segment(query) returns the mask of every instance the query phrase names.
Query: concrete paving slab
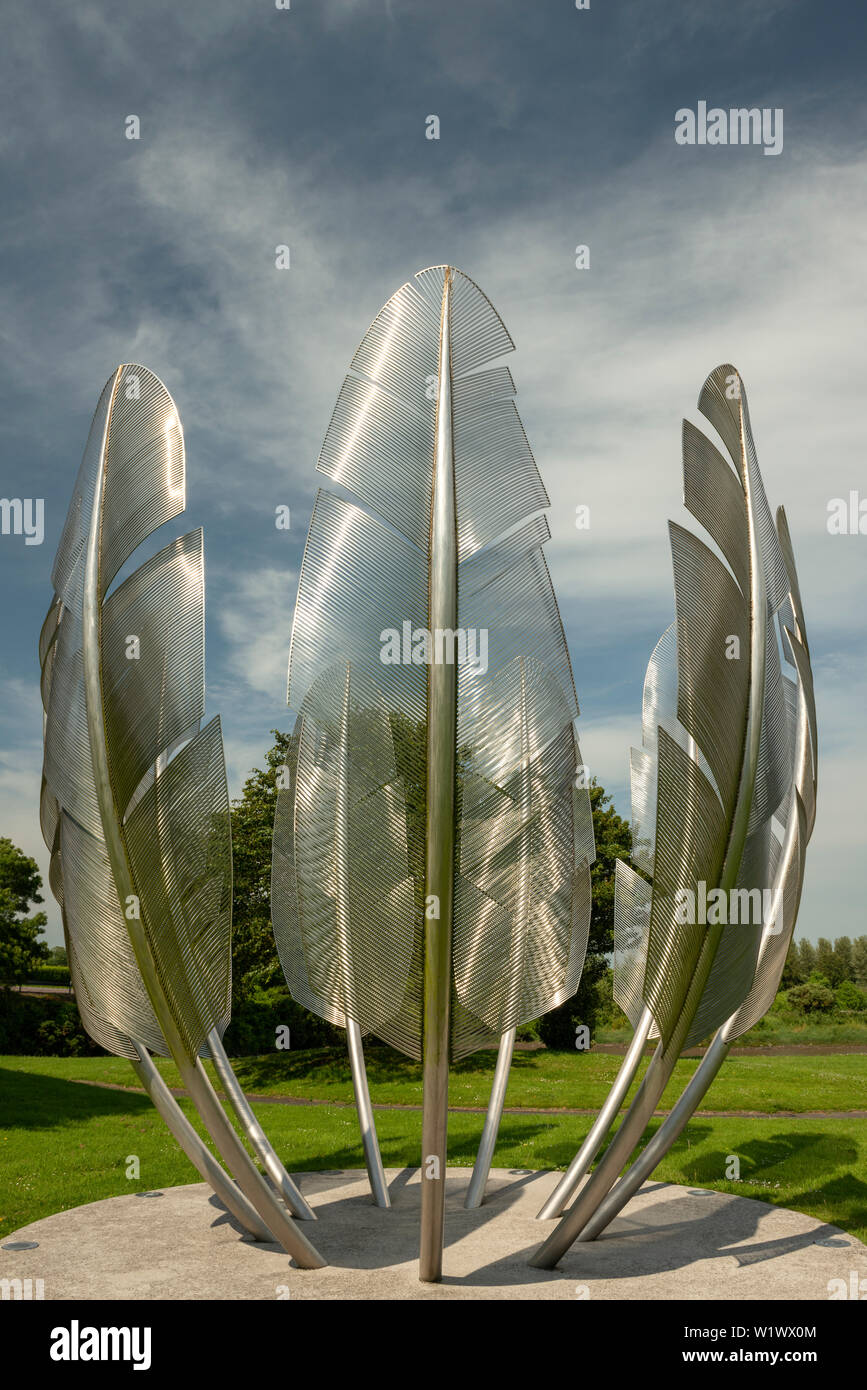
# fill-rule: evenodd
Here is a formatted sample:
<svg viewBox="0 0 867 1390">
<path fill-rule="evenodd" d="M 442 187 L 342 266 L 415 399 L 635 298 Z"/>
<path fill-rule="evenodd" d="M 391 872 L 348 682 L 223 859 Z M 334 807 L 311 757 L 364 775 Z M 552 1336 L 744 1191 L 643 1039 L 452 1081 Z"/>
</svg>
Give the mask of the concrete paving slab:
<svg viewBox="0 0 867 1390">
<path fill-rule="evenodd" d="M 128 1195 L 100 1201 L 42 1219 L 5 1238 L 4 1243 L 38 1241 L 34 1250 L 0 1250 L 0 1279 L 41 1280 L 45 1300 L 274 1299 L 366 1300 L 495 1299 L 716 1300 L 720 1299 L 827 1300 L 841 1278 L 848 1289 L 867 1288 L 867 1246 L 836 1228 L 795 1212 L 737 1196 L 649 1182 L 599 1240 L 573 1247 L 554 1272 L 531 1270 L 526 1259 L 554 1225 L 534 1218 L 561 1175 L 546 1171 L 492 1170 L 485 1205 L 470 1213 L 462 1207 L 471 1169 L 449 1168 L 447 1183 L 446 1240 L 443 1282 L 434 1286 L 420 1284 L 417 1276 L 420 1170 L 387 1170 L 393 1208 L 383 1211 L 372 1204 L 364 1170 L 294 1174 L 319 1219 L 304 1228 L 330 1264 L 320 1271 L 299 1271 L 278 1247 L 249 1241 L 204 1183 L 163 1190 L 160 1196 Z"/>
</svg>

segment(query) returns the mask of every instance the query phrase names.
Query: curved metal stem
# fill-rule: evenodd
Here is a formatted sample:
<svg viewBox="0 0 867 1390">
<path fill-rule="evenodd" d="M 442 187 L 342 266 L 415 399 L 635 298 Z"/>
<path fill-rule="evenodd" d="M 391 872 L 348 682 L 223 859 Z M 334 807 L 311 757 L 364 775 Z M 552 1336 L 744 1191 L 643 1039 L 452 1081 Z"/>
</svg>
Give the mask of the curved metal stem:
<svg viewBox="0 0 867 1390">
<path fill-rule="evenodd" d="M 506 1031 L 501 1037 L 489 1104 L 475 1164 L 464 1202 L 465 1209 L 476 1209 L 482 1204 L 489 1174 L 501 1119 L 517 1030 L 513 1027 Z"/>
<path fill-rule="evenodd" d="M 652 1058 L 638 1092 L 618 1131 L 586 1185 L 581 1190 L 573 1207 L 567 1211 L 556 1228 L 529 1261 L 536 1268 L 552 1268 L 575 1241 L 588 1220 L 612 1186 L 644 1130 L 666 1085 L 677 1058 L 677 1053 L 672 1057 L 666 1055 L 661 1042 Z"/>
<path fill-rule="evenodd" d="M 360 1026 L 356 1021 L 347 1019 L 346 1028 L 349 1055 L 355 1099 L 362 1139 L 365 1161 L 372 1193 L 377 1206 L 386 1209 L 391 1206 L 388 1188 L 381 1159 L 368 1085 Z"/>
<path fill-rule="evenodd" d="M 590 1168 L 609 1130 L 616 1120 L 626 1095 L 638 1069 L 653 1022 L 650 1010 L 645 1008 L 639 1020 L 629 1047 L 613 1084 L 598 1115 L 578 1152 L 558 1185 L 538 1213 L 537 1220 L 545 1220 L 561 1216 L 574 1195 L 584 1175 Z"/>
<path fill-rule="evenodd" d="M 239 1083 L 224 1048 L 218 1030 L 212 1029 L 208 1036 L 208 1045 L 215 1069 L 228 1099 L 245 1132 L 246 1136 L 267 1174 L 295 1216 L 304 1220 L 315 1220 L 316 1216 L 287 1172 L 254 1113 Z"/>
<path fill-rule="evenodd" d="M 226 1114 L 199 1059 L 193 1067 L 185 1057 L 174 1057 L 184 1084 L 216 1146 L 245 1194 L 273 1233 L 274 1237 L 302 1268 L 321 1268 L 326 1264 L 263 1179 Z"/>
<path fill-rule="evenodd" d="M 129 1059 L 154 1106 L 186 1156 L 222 1202 L 255 1240 L 269 1243 L 274 1239 L 271 1232 L 206 1147 L 184 1114 L 162 1077 L 144 1045 L 132 1039 L 139 1053 L 139 1059 Z"/>
<path fill-rule="evenodd" d="M 578 1236 L 578 1242 L 593 1240 L 621 1210 L 658 1164 L 683 1131 L 698 1105 L 715 1078 L 727 1056 L 732 1044 L 725 1036 L 726 1028 L 722 1027 L 716 1034 L 699 1066 L 670 1113 L 631 1166 L 602 1202 Z"/>
</svg>

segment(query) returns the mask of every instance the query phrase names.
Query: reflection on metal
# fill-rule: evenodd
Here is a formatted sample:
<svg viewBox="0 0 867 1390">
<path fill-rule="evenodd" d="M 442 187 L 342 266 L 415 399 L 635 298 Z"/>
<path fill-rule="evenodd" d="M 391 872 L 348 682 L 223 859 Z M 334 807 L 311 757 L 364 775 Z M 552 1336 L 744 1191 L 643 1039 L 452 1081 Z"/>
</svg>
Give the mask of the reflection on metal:
<svg viewBox="0 0 867 1390">
<path fill-rule="evenodd" d="M 602 1107 L 582 1145 L 560 1182 L 538 1213 L 537 1219 L 544 1220 L 559 1217 L 568 1206 L 585 1174 L 589 1171 L 610 1129 L 615 1122 L 640 1065 L 652 1023 L 650 1011 L 645 1009 L 636 1027 L 628 1050 Z"/>
<path fill-rule="evenodd" d="M 430 1282 L 441 1278 L 447 1150 L 447 1129 L 454 899 L 457 732 L 457 669 L 454 663 L 432 661 L 428 668 L 426 853 L 425 902 L 435 904 L 435 911 L 426 917 L 424 938 L 422 1039 L 423 1049 L 422 1181 L 419 1279 Z M 429 547 L 429 629 L 432 633 L 452 631 L 458 628 L 456 508 L 452 409 L 451 306 L 452 273 L 446 271 L 443 288 L 437 382 L 432 514 Z"/>
<path fill-rule="evenodd" d="M 219 1079 L 249 1142 L 271 1181 L 296 1217 L 306 1220 L 316 1220 L 315 1214 L 285 1169 L 253 1112 L 232 1068 L 217 1030 L 213 1028 L 208 1036 L 208 1049 Z"/>
<path fill-rule="evenodd" d="M 358 1024 L 349 1019 L 346 1025 L 348 1048 L 354 1093 L 362 1139 L 365 1162 L 372 1191 L 376 1205 L 384 1209 L 389 1208 L 391 1203 L 378 1143 L 365 1066 L 361 1034 Z"/>
<path fill-rule="evenodd" d="M 219 719 L 201 728 L 204 706 L 204 597 L 201 531 L 174 540 L 111 590 L 112 582 L 146 536 L 184 509 L 184 447 L 178 414 L 164 385 L 143 366 L 118 367 L 100 397 L 52 574 L 56 594 L 39 639 L 45 721 L 42 827 L 51 852 L 50 882 L 61 906 L 75 992 L 86 1029 L 105 1048 L 143 1067 L 145 1050 L 172 1057 L 199 1114 L 259 1219 L 254 1227 L 265 1227 L 305 1268 L 322 1265 L 321 1259 L 270 1191 L 222 1109 L 198 1057 L 213 1029 L 219 1036 L 229 1020 L 231 991 L 231 851 L 229 805 Z"/>
<path fill-rule="evenodd" d="M 512 399 L 515 385 L 498 359 L 513 347 L 499 316 L 475 284 L 453 267 L 422 270 L 387 302 L 363 338 L 338 399 L 317 466 L 342 492 L 319 490 L 308 533 L 290 646 L 290 703 L 299 710 L 275 815 L 271 914 L 284 973 L 294 998 L 331 1022 L 379 1038 L 424 1064 L 421 1278 L 436 1281 L 442 1266 L 448 1065 L 569 999 L 580 979 L 589 927 L 592 817 L 574 726 L 578 711 L 566 643 L 544 556 L 547 499 Z"/>
<path fill-rule="evenodd" d="M 508 1078 L 516 1037 L 516 1029 L 509 1030 L 501 1037 L 490 1098 L 476 1160 L 464 1203 L 466 1209 L 477 1209 L 483 1201 L 504 1106 Z"/>
<path fill-rule="evenodd" d="M 644 753 L 633 756 L 633 789 L 639 780 L 639 865 L 654 878 L 649 895 L 629 870 L 618 878 L 620 928 L 632 926 L 632 948 L 639 963 L 642 1007 L 651 1012 L 660 1040 L 631 1107 L 598 1166 L 556 1228 L 530 1262 L 550 1269 L 575 1240 L 597 1235 L 635 1189 L 635 1175 L 605 1201 L 653 1113 L 681 1053 L 761 995 L 763 1012 L 772 998 L 771 977 L 781 963 L 761 922 L 689 922 L 678 909 L 678 895 L 720 889 L 723 902 L 733 902 L 732 890 L 767 892 L 796 912 L 803 871 L 806 817 L 801 792 L 815 771 L 815 724 L 808 738 L 804 721 L 812 696 L 794 567 L 784 518 L 775 529 L 759 472 L 742 381 L 733 367 L 718 367 L 705 382 L 698 405 L 728 449 L 733 468 L 705 435 L 685 421 L 683 441 L 685 503 L 722 552 L 726 565 L 691 532 L 670 524 L 677 620 L 667 657 L 676 664 L 676 708 L 662 697 L 655 739 L 644 730 Z M 686 1120 L 698 1087 L 679 1106 L 669 1134 Z M 663 1147 L 657 1142 L 632 1174 L 649 1172 Z M 709 1076 L 726 1046 L 723 1033 L 713 1045 L 705 1076 Z M 781 648 L 795 668 L 801 689 L 782 672 Z M 774 825 L 785 827 L 785 849 Z"/>
<path fill-rule="evenodd" d="M 803 880 L 804 858 L 815 820 L 817 787 L 817 730 L 809 654 L 792 551 L 783 508 L 777 510 L 777 527 L 790 584 L 788 623 L 782 628 L 797 676 L 796 689 L 787 690 L 787 704 L 793 723 L 793 783 L 756 970 L 752 987 L 740 1008 L 730 1016 L 714 1037 L 703 1058 L 669 1115 L 578 1236 L 583 1241 L 594 1239 L 642 1185 L 681 1134 L 718 1073 L 734 1042 L 760 1020 L 775 999 L 797 919 Z"/>
<path fill-rule="evenodd" d="M 138 1058 L 130 1061 L 155 1107 L 185 1154 L 224 1205 L 256 1240 L 269 1243 L 273 1237 L 252 1206 L 215 1160 L 181 1110 L 145 1048 L 141 1045 Z"/>
</svg>

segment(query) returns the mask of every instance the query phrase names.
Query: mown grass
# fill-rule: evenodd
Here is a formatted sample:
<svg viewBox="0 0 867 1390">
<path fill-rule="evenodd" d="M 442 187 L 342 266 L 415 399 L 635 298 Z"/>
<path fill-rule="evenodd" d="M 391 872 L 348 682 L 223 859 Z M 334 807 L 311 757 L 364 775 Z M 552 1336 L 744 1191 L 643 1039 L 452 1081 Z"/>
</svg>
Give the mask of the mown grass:
<svg viewBox="0 0 867 1390">
<path fill-rule="evenodd" d="M 702 1104 L 702 1109 L 765 1112 L 867 1109 L 867 1054 L 729 1057 Z M 619 1068 L 621 1057 L 608 1054 L 539 1051 L 516 1051 L 513 1061 L 506 1101 L 508 1107 L 599 1109 Z M 346 1050 L 324 1048 L 237 1059 L 232 1065 L 247 1093 L 329 1101 L 352 1101 L 353 1094 Z M 421 1066 L 384 1047 L 369 1047 L 366 1055 L 372 1099 L 377 1104 L 421 1104 Z M 94 1080 L 138 1088 L 139 1082 L 126 1061 L 108 1056 L 96 1058 L 0 1058 L 0 1066 L 66 1079 Z M 449 1103 L 453 1106 L 487 1106 L 496 1055 L 493 1050 L 475 1054 L 452 1068 Z M 669 1107 L 700 1063 L 698 1059 L 681 1059 L 660 1108 Z M 179 1073 L 171 1062 L 157 1062 L 169 1086 L 180 1086 Z"/>
<path fill-rule="evenodd" d="M 790 1046 L 797 1045 L 855 1044 L 867 1045 L 867 1017 L 863 1014 L 822 1020 L 814 1016 L 799 1015 L 789 1010 L 779 1012 L 771 1011 L 762 1018 L 757 1025 L 737 1040 L 738 1047 Z M 622 1025 L 596 1027 L 593 1040 L 600 1043 L 627 1043 L 631 1035 L 631 1028 L 624 1018 Z"/>
</svg>

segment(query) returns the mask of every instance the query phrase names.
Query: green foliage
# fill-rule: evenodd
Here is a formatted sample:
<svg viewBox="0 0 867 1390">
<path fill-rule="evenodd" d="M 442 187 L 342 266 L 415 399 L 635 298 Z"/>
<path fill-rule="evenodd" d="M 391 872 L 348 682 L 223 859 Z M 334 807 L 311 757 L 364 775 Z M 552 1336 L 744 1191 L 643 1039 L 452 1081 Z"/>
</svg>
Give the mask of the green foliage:
<svg viewBox="0 0 867 1390">
<path fill-rule="evenodd" d="M 858 1012 L 867 1010 L 867 994 L 850 980 L 844 980 L 837 988 L 835 992 L 836 1007 L 843 1010 Z"/>
<path fill-rule="evenodd" d="M 68 966 L 68 960 L 66 946 L 55 946 L 49 949 L 49 961 L 52 966 Z"/>
<path fill-rule="evenodd" d="M 807 1014 L 828 1013 L 833 1009 L 835 1002 L 834 992 L 830 987 L 827 977 L 814 972 L 807 981 L 788 990 L 787 999 L 790 1008 L 797 1012 Z"/>
<path fill-rule="evenodd" d="M 344 1042 L 342 1031 L 328 1024 L 292 1000 L 285 985 L 274 938 L 270 912 L 270 879 L 273 826 L 279 782 L 293 756 L 293 736 L 272 730 L 276 742 L 266 756 L 266 767 L 252 771 L 232 809 L 233 861 L 233 1018 L 223 1041 L 230 1056 L 269 1052 L 275 1048 L 277 1027 L 289 1026 L 292 1047 L 307 1047 Z"/>
<path fill-rule="evenodd" d="M 816 949 L 816 971 L 828 980 L 830 985 L 838 982 L 836 978 L 838 966 L 832 942 L 826 938 L 820 937 L 817 942 Z"/>
<path fill-rule="evenodd" d="M 853 970 L 852 959 L 853 945 L 851 940 L 847 935 L 834 939 L 832 954 L 832 969 L 829 977 L 833 986 L 837 986 L 845 981 L 851 981 L 853 977 Z"/>
<path fill-rule="evenodd" d="M 10 989 L 0 988 L 0 1053 L 11 1055 L 48 1056 L 94 1056 L 102 1053 L 102 1049 L 90 1039 L 83 1029 L 76 1004 L 62 996 L 51 998 L 22 995 Z"/>
<path fill-rule="evenodd" d="M 276 742 L 266 756 L 266 767 L 252 771 L 243 788 L 241 797 L 232 804 L 233 872 L 233 1011 L 236 1015 L 243 1004 L 259 992 L 282 984 L 283 978 L 270 921 L 271 845 L 279 777 L 290 756 L 291 736 L 273 731 Z"/>
<path fill-rule="evenodd" d="M 289 1050 L 328 1046 L 346 1047 L 344 1033 L 305 1009 L 291 998 L 284 984 L 283 985 L 248 993 L 241 1004 L 233 1009 L 233 1016 L 224 1038 L 224 1044 L 229 1057 L 259 1056 L 271 1053 L 281 1056 L 277 1048 L 278 1030 L 289 1029 Z"/>
<path fill-rule="evenodd" d="M 862 936 L 853 941 L 847 936 L 840 936 L 832 942 L 826 938 L 820 938 L 816 946 L 805 940 L 791 942 L 781 982 L 783 988 L 807 982 L 817 970 L 833 989 L 846 981 L 867 986 L 867 937 Z"/>
<path fill-rule="evenodd" d="M 38 940 L 47 920 L 43 911 L 28 915 L 31 903 L 39 904 L 43 901 L 40 891 L 42 881 L 35 860 L 23 854 L 9 838 L 0 838 L 0 982 L 17 983 L 26 979 L 38 963 L 48 958 L 48 949 L 45 943 Z"/>
<path fill-rule="evenodd" d="M 614 900 L 614 879 L 616 859 L 628 860 L 632 849 L 631 831 L 628 823 L 613 809 L 612 799 L 594 779 L 589 789 L 596 846 L 596 858 L 591 870 L 593 901 L 587 954 L 579 989 L 572 998 L 542 1018 L 538 1024 L 539 1035 L 549 1048 L 574 1048 L 576 1027 L 585 1023 L 592 1033 L 603 1020 L 608 1021 L 615 1007 L 611 996 L 610 973 L 606 958 L 613 950 Z"/>
<path fill-rule="evenodd" d="M 817 968 L 817 952 L 812 943 L 807 940 L 801 940 L 799 954 L 800 976 L 800 982 L 805 982 Z"/>
<path fill-rule="evenodd" d="M 47 964 L 38 966 L 30 972 L 25 983 L 39 985 L 70 985 L 70 972 L 67 966 L 60 964 Z"/>
<path fill-rule="evenodd" d="M 790 943 L 780 982 L 782 989 L 787 989 L 792 986 L 803 982 L 804 977 L 802 973 L 800 959 L 799 943 L 794 940 Z"/>
<path fill-rule="evenodd" d="M 854 940 L 852 954 L 853 979 L 856 984 L 867 987 L 867 936 L 863 935 Z"/>
</svg>

